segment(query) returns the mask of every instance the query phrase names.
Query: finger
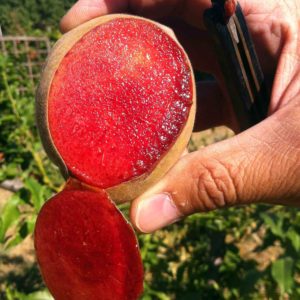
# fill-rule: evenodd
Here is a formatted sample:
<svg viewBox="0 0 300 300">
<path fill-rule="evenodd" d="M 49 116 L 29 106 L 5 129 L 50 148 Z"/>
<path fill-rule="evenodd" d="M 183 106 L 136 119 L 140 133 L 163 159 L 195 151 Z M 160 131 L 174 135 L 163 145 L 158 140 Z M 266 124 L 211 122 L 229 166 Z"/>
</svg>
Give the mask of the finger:
<svg viewBox="0 0 300 300">
<path fill-rule="evenodd" d="M 187 22 L 187 23 L 200 29 L 204 29 L 203 15 L 204 11 L 212 6 L 212 1 L 210 0 L 148 0 L 129 0 L 129 5 L 133 12 L 139 14 L 143 15 L 150 18 L 157 18 L 169 16 L 175 16 L 179 17 Z M 253 4 L 248 2 L 250 1 L 240 0 L 239 3 L 243 8 L 243 10 L 246 15 L 249 13 L 251 4 Z M 261 6 L 260 0 L 256 0 L 254 7 Z M 266 5 L 267 9 L 269 7 Z"/>
<path fill-rule="evenodd" d="M 111 1 L 99 0 L 78 0 L 62 19 L 60 23 L 60 28 L 63 33 L 68 31 L 83 23 L 92 19 L 109 13 L 126 12 L 128 5 L 127 0 L 115 0 Z"/>
<path fill-rule="evenodd" d="M 195 26 L 198 28 L 204 29 L 203 18 L 203 14 L 205 10 L 211 6 L 211 0 L 185 0 L 187 1 L 179 0 L 166 0 L 162 1 L 156 0 L 130 0 L 129 3 L 131 10 L 135 13 L 142 15 L 146 17 L 157 19 L 158 18 L 170 16 L 175 16 L 179 17 L 184 20 L 191 25 Z"/>
<path fill-rule="evenodd" d="M 187 148 L 185 148 L 185 149 L 181 155 L 181 157 L 183 157 L 187 155 L 189 153 Z"/>
<path fill-rule="evenodd" d="M 286 201 L 295 205 L 298 196 L 298 206 L 300 202 L 300 168 L 299 164 L 300 158 L 300 141 L 298 137 L 300 111 L 299 107 L 277 113 L 265 121 L 235 137 L 190 154 L 182 158 L 178 162 L 159 183 L 133 202 L 131 209 L 131 219 L 134 225 L 142 232 L 152 232 L 195 212 L 202 212 L 233 205 L 260 202 L 275 203 L 281 201 Z"/>
<path fill-rule="evenodd" d="M 79 0 L 69 11 L 63 18 L 60 26 L 63 33 L 93 18 L 110 13 L 125 12 L 128 10 L 133 13 L 153 18 L 157 18 L 169 16 L 179 16 L 186 20 L 190 24 L 203 29 L 204 27 L 202 19 L 204 10 L 211 6 L 211 0 L 189 0 L 185 1 L 181 0 L 166 0 L 162 1 L 152 0 L 114 0 L 110 1 L 100 0 Z"/>
</svg>

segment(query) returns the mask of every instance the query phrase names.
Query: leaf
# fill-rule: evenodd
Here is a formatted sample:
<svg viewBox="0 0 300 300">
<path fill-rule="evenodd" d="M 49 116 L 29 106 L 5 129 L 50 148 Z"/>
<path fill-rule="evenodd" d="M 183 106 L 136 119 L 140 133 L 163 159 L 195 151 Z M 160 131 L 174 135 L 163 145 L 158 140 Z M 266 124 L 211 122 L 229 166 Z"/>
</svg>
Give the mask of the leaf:
<svg viewBox="0 0 300 300">
<path fill-rule="evenodd" d="M 148 291 L 149 297 L 150 295 L 155 297 L 156 299 L 161 300 L 170 300 L 170 296 L 169 298 L 165 293 L 159 291 L 155 291 L 151 289 Z M 152 298 L 153 297 L 149 298 L 152 299 Z"/>
<path fill-rule="evenodd" d="M 29 178 L 25 180 L 24 184 L 27 189 L 31 192 L 31 197 L 32 203 L 36 211 L 38 212 L 42 206 L 44 202 L 44 198 L 43 196 L 46 188 L 39 183 L 39 182 L 32 178 Z"/>
<path fill-rule="evenodd" d="M 291 242 L 292 246 L 293 246 L 295 251 L 298 252 L 300 251 L 300 235 L 294 230 L 290 229 L 290 231 L 289 229 L 287 233 L 287 237 Z"/>
<path fill-rule="evenodd" d="M 54 300 L 53 298 L 47 290 L 43 290 L 45 291 L 39 291 L 28 294 L 27 295 L 22 293 L 17 292 L 15 296 L 19 299 L 26 300 Z M 14 299 L 16 299 L 15 297 Z"/>
<path fill-rule="evenodd" d="M 0 219 L 0 242 L 3 242 L 7 231 L 13 224 L 17 223 L 18 219 L 20 215 L 20 210 L 19 212 L 18 206 L 21 202 L 21 200 L 17 195 L 13 195 L 8 201 L 3 208 L 1 212 Z"/>
<path fill-rule="evenodd" d="M 276 261 L 272 264 L 271 273 L 273 278 L 279 286 L 281 295 L 285 293 L 291 292 L 292 289 L 294 285 L 293 273 L 293 269 L 294 263 L 292 258 L 290 257 L 286 257 Z"/>
<path fill-rule="evenodd" d="M 234 271 L 238 268 L 240 260 L 240 258 L 238 254 L 229 250 L 225 254 L 223 262 L 219 269 L 221 273 L 222 272 L 227 272 Z"/>
<path fill-rule="evenodd" d="M 35 226 L 37 216 L 34 215 L 34 216 L 27 217 L 29 218 L 26 220 L 27 225 L 28 233 L 29 234 L 33 233 Z"/>
<path fill-rule="evenodd" d="M 16 246 L 22 242 L 23 240 L 23 239 L 19 233 L 16 234 L 16 235 L 5 244 L 5 249 L 9 249 Z"/>
<path fill-rule="evenodd" d="M 42 300 L 40 299 L 47 300 L 53 300 L 53 298 L 50 294 L 49 292 L 45 291 L 40 291 L 38 292 L 32 293 L 28 295 L 27 294 L 26 300 Z"/>
<path fill-rule="evenodd" d="M 272 217 L 267 214 L 263 213 L 262 212 L 261 217 L 264 221 L 266 225 L 270 228 L 271 232 L 276 236 L 282 238 L 284 237 L 284 232 L 283 234 L 282 226 L 283 224 L 282 219 L 279 219 L 275 220 L 271 218 Z"/>
</svg>

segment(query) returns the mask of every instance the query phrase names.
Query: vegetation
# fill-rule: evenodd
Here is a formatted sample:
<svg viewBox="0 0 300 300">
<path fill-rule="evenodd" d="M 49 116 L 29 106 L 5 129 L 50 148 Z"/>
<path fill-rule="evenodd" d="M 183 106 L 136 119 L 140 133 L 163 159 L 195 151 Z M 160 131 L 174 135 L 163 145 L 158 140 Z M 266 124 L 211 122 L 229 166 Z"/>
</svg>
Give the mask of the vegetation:
<svg viewBox="0 0 300 300">
<path fill-rule="evenodd" d="M 139 237 L 145 272 L 145 291 L 143 299 L 185 299 L 300 299 L 300 210 L 278 206 L 252 205 L 195 215 L 168 228 L 151 235 L 140 235 Z M 0 299 L 43 300 L 51 299 L 42 282 L 35 262 L 16 275 L 13 271 L 3 274 L 1 270 L 9 253 L 32 234 L 37 213 L 46 199 L 59 189 L 63 183 L 58 171 L 49 161 L 42 148 L 38 137 L 34 119 L 34 88 L 25 75 L 26 70 L 19 67 L 21 58 L 0 56 L 0 183 L 8 179 L 18 179 L 23 183 L 23 187 L 13 194 L 0 211 Z M 16 34 L 22 33 L 33 34 L 41 34 L 45 32 L 49 37 L 56 31 L 58 20 L 72 1 L 46 0 L 30 0 L 24 1 L 10 0 L 0 4 L 0 21 L 5 33 Z M 193 139 L 191 146 L 192 150 L 207 143 L 208 139 L 219 140 L 221 135 L 215 129 L 209 136 L 205 135 Z M 19 89 L 21 85 L 27 88 L 22 93 Z M 122 207 L 126 214 L 127 206 Z"/>
<path fill-rule="evenodd" d="M 70 7 L 76 1 L 72 0 L 53 0 L 49 1 L 45 0 L 25 0 L 21 1 L 17 0 L 0 1 L 0 23 L 3 33 L 7 35 L 10 34 L 14 35 L 33 34 L 44 34 L 51 36 L 52 34 L 57 32 L 58 25 L 61 18 Z"/>
</svg>

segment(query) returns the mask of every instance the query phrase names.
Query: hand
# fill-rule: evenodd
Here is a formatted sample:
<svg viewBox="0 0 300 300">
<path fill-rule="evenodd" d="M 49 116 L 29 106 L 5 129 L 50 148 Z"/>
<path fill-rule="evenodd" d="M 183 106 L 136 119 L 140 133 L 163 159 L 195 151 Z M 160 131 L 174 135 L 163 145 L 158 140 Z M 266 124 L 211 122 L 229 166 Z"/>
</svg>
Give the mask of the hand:
<svg viewBox="0 0 300 300">
<path fill-rule="evenodd" d="M 300 206 L 300 5 L 298 0 L 285 1 L 281 0 L 240 0 L 250 30 L 254 40 L 263 69 L 272 89 L 268 118 L 256 126 L 225 141 L 220 142 L 190 154 L 184 155 L 159 183 L 133 201 L 131 209 L 131 218 L 134 225 L 142 232 L 151 232 L 176 221 L 190 214 L 239 204 L 260 203 L 258 202 Z M 216 58 L 213 53 L 212 44 L 202 22 L 203 11 L 210 6 L 210 0 L 109 0 L 79 0 L 61 21 L 61 31 L 66 31 L 92 18 L 109 13 L 126 12 L 138 14 L 153 18 L 163 18 L 173 29 L 190 56 L 195 69 L 214 74 L 217 82 L 203 82 L 199 84 L 198 108 L 196 129 L 200 130 L 219 125 L 226 125 L 236 130 L 237 125 Z"/>
</svg>

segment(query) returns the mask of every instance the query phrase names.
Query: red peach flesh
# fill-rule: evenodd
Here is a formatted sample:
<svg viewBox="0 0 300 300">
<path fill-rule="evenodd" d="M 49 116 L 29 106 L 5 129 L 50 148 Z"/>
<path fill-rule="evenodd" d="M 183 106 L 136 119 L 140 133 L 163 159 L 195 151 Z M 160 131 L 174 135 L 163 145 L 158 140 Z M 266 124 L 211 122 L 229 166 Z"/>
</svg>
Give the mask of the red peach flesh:
<svg viewBox="0 0 300 300">
<path fill-rule="evenodd" d="M 100 25 L 88 32 L 74 45 L 61 62 L 56 72 L 51 85 L 48 103 L 48 113 L 50 133 L 54 143 L 69 171 L 78 179 L 88 184 L 102 188 L 108 188 L 127 181 L 151 171 L 175 142 L 187 120 L 192 102 L 192 75 L 185 55 L 182 50 L 172 38 L 156 25 L 139 19 L 119 18 Z"/>
<path fill-rule="evenodd" d="M 143 269 L 136 238 L 134 232 L 116 207 L 108 198 L 105 192 L 98 192 L 75 190 L 64 190 L 48 201 L 43 207 L 38 217 L 35 232 L 35 246 L 38 260 L 45 283 L 56 300 L 113 300 L 136 300 L 143 289 Z"/>
</svg>

